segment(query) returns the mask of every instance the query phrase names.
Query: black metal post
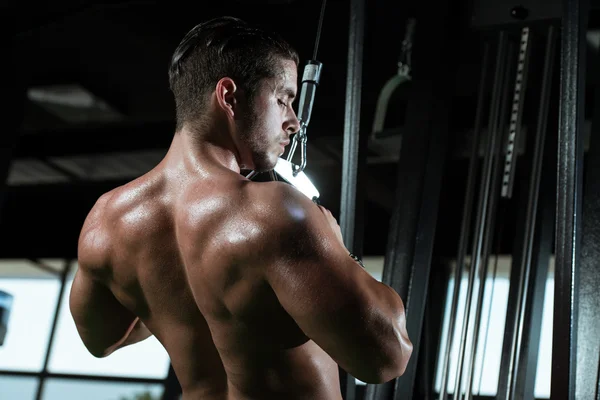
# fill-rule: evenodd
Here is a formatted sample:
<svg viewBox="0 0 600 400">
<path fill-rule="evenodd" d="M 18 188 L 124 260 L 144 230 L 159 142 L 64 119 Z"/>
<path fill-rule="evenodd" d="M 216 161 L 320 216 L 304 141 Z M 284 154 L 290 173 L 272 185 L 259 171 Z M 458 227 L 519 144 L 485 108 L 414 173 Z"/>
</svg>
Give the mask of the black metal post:
<svg viewBox="0 0 600 400">
<path fill-rule="evenodd" d="M 433 101 L 431 114 L 437 116 L 430 126 L 431 134 L 427 150 L 428 154 L 423 182 L 424 186 L 422 190 L 420 207 L 415 242 L 414 254 L 412 258 L 412 273 L 408 295 L 405 299 L 407 314 L 407 330 L 412 342 L 414 356 L 402 377 L 397 379 L 394 399 L 413 399 L 417 370 L 417 358 L 419 354 L 425 310 L 425 306 L 428 292 L 434 242 L 437 225 L 437 221 L 442 180 L 447 153 L 448 119 L 448 110 L 446 100 L 440 93 L 440 97 Z"/>
<path fill-rule="evenodd" d="M 585 77 L 585 36 L 587 24 L 587 9 L 585 0 L 564 0 L 561 49 L 561 67 L 557 175 L 556 258 L 553 331 L 551 400 L 566 400 L 575 398 L 578 282 L 581 232 L 581 203 L 583 167 L 583 128 Z"/>
<path fill-rule="evenodd" d="M 416 364 L 418 352 L 414 344 L 420 340 L 409 330 L 408 317 L 410 313 L 408 306 L 409 289 L 413 274 L 415 249 L 422 193 L 426 166 L 428 141 L 426 137 L 430 130 L 422 125 L 420 130 L 412 126 L 403 135 L 399 161 L 397 167 L 398 172 L 396 186 L 395 203 L 390 222 L 382 278 L 382 282 L 392 287 L 400 296 L 404 302 L 407 316 L 407 328 L 413 347 L 413 352 L 409 364 Z M 408 115 L 414 124 L 419 120 L 428 123 L 425 114 L 428 106 L 426 89 L 420 85 L 421 90 L 415 89 L 409 105 Z M 389 400 L 394 398 L 396 383 L 395 380 L 383 384 L 377 385 L 368 384 L 366 391 L 365 400 Z M 429 265 L 423 265 L 419 268 L 429 268 Z"/>
<path fill-rule="evenodd" d="M 350 5 L 349 38 L 348 45 L 348 62 L 346 86 L 346 100 L 344 134 L 342 169 L 342 180 L 340 214 L 340 226 L 346 247 L 353 252 L 355 234 L 356 192 L 358 168 L 360 120 L 363 52 L 365 9 L 365 0 L 351 0 Z M 343 396 L 345 400 L 355 400 L 355 378 L 346 372 L 340 369 L 340 383 Z"/>
<path fill-rule="evenodd" d="M 56 329 L 58 321 L 66 287 L 66 281 L 71 268 L 72 260 L 65 260 L 65 264 L 61 276 L 61 284 L 56 305 L 52 324 L 44 361 L 40 375 L 40 379 L 36 395 L 36 400 L 42 400 L 45 382 L 45 378 L 48 373 L 48 366 L 56 333 Z"/>
<path fill-rule="evenodd" d="M 600 341 L 598 333 L 600 329 L 600 299 L 598 292 L 600 285 L 600 243 L 598 239 L 600 234 L 600 85 L 595 85 L 594 102 L 589 147 L 586 158 L 585 183 L 583 190 L 583 210 L 581 248 L 578 315 L 577 326 L 577 362 L 576 399 L 595 399 L 599 396 L 598 389 L 598 379 L 600 356 Z M 594 54 L 591 66 L 598 68 L 600 64 L 600 58 L 599 54 Z"/>
<path fill-rule="evenodd" d="M 413 353 L 403 376 L 385 384 L 379 385 L 368 385 L 365 398 L 369 400 L 387 400 L 391 398 L 412 399 L 414 395 L 425 308 L 428 291 L 434 241 L 437 224 L 440 193 L 447 152 L 447 141 L 451 99 L 453 92 L 452 79 L 447 78 L 456 74 L 456 69 L 444 52 L 430 52 L 430 48 L 438 43 L 435 38 L 441 36 L 448 37 L 451 10 L 446 3 L 439 6 L 436 2 L 437 11 L 434 18 L 427 17 L 419 21 L 413 48 L 413 79 L 408 88 L 410 99 L 397 169 L 397 176 L 395 202 L 390 225 L 382 281 L 397 291 L 405 303 L 408 333 L 413 345 Z M 422 14 L 426 15 L 427 4 L 422 4 Z M 439 75 L 440 68 L 446 72 Z M 453 30 L 452 34 L 460 35 Z"/>
</svg>

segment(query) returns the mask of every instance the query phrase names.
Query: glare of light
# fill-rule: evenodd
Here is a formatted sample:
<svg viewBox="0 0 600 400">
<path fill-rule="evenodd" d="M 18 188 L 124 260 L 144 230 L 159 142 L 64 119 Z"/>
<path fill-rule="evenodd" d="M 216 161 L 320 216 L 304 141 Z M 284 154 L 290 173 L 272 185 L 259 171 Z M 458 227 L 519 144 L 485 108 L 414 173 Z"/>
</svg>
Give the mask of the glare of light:
<svg viewBox="0 0 600 400">
<path fill-rule="evenodd" d="M 277 174 L 286 181 L 308 197 L 310 199 L 319 198 L 320 194 L 319 192 L 312 182 L 308 177 L 304 171 L 299 172 L 296 176 L 294 176 L 292 163 L 285 159 L 279 158 L 277 163 L 274 169 Z"/>
</svg>

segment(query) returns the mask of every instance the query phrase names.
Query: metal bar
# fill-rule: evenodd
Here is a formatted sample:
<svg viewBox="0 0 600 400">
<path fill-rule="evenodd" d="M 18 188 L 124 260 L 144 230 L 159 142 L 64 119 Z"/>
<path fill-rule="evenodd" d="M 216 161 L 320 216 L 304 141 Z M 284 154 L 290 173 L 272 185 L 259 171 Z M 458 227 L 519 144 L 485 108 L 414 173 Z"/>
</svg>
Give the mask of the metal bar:
<svg viewBox="0 0 600 400">
<path fill-rule="evenodd" d="M 440 343 L 445 332 L 441 328 L 444 323 L 445 314 L 447 303 L 444 296 L 440 299 L 440 294 L 448 292 L 448 282 L 452 271 L 447 268 L 447 263 L 439 257 L 432 265 L 429 294 L 426 306 L 426 321 L 428 321 L 428 327 L 424 326 L 423 330 L 429 332 L 429 337 L 427 342 L 430 356 L 426 365 L 422 367 L 428 371 L 428 375 L 425 379 L 423 384 L 428 386 L 423 393 L 422 398 L 427 399 L 436 399 L 438 394 L 435 388 L 435 384 L 439 367 L 439 351 L 441 351 Z"/>
<path fill-rule="evenodd" d="M 513 44 L 509 43 L 506 61 L 510 65 L 505 70 L 503 93 L 501 99 L 501 108 L 498 118 L 498 124 L 493 134 L 498 137 L 494 139 L 494 147 L 490 149 L 490 156 L 493 162 L 491 174 L 490 192 L 488 200 L 488 205 L 485 215 L 485 224 L 483 230 L 483 242 L 479 264 L 479 285 L 477 294 L 475 298 L 475 315 L 471 321 L 471 309 L 468 314 L 469 320 L 472 325 L 471 332 L 472 340 L 467 361 L 467 376 L 465 381 L 466 399 L 472 400 L 472 383 L 481 326 L 481 318 L 483 306 L 483 301 L 489 267 L 489 257 L 495 234 L 497 204 L 500 199 L 502 150 L 503 144 L 501 139 L 506 129 L 506 116 L 508 112 L 509 87 L 508 83 L 513 73 L 513 51 Z"/>
<path fill-rule="evenodd" d="M 489 296 L 490 300 L 487 306 L 487 311 L 486 320 L 484 326 L 484 335 L 483 333 L 484 340 L 483 345 L 484 353 L 487 346 L 489 338 L 489 327 L 491 319 L 491 311 L 492 309 L 497 275 L 500 247 L 502 239 L 501 234 L 496 240 L 496 250 L 493 264 L 492 269 L 491 288 L 491 292 Z M 482 362 L 481 368 L 478 372 L 478 377 L 479 385 L 477 389 L 477 393 L 480 393 L 482 383 L 481 379 L 483 375 L 484 366 Z M 500 221 L 502 226 L 499 230 L 501 233 L 503 230 L 504 221 L 501 214 Z M 486 280 L 484 284 L 487 284 L 487 277 Z"/>
<path fill-rule="evenodd" d="M 346 247 L 351 251 L 353 247 L 355 205 L 359 142 L 362 73 L 364 29 L 365 0 L 352 0 L 350 4 L 350 22 L 348 56 L 348 65 L 346 87 L 345 119 L 343 145 L 341 205 L 340 212 L 340 225 Z"/>
<path fill-rule="evenodd" d="M 558 118 L 554 117 L 558 115 L 557 91 L 553 89 L 549 93 L 551 108 L 546 114 L 553 117 L 546 121 L 551 124 L 546 130 L 548 136 L 545 141 L 543 168 L 540 185 L 540 202 L 537 220 L 537 224 L 532 255 L 532 264 L 535 272 L 528 288 L 528 300 L 525 312 L 525 324 L 523 332 L 523 347 L 521 351 L 523 355 L 519 361 L 519 373 L 516 379 L 516 388 L 515 392 L 519 394 L 519 398 L 528 399 L 534 399 L 535 383 L 538 366 L 538 359 L 540 348 L 539 342 L 541 335 L 546 289 L 550 259 L 552 251 L 555 219 L 556 201 L 556 174 L 557 146 L 556 135 Z M 548 83 L 551 88 L 556 80 L 557 74 L 553 74 L 552 82 Z M 552 63 L 557 62 L 556 51 L 553 56 Z"/>
<path fill-rule="evenodd" d="M 390 221 L 382 281 L 390 286 L 398 293 L 405 303 L 408 333 L 413 345 L 413 354 L 402 378 L 379 385 L 367 385 L 365 400 L 387 400 L 399 395 L 408 400 L 413 396 L 412 390 L 414 386 L 423 319 L 423 310 L 426 300 L 431 262 L 431 254 L 437 220 L 437 215 L 441 177 L 445 155 L 444 145 L 448 128 L 446 115 L 448 107 L 446 98 L 451 90 L 443 90 L 449 81 L 446 74 L 442 80 L 438 73 L 439 63 L 430 57 L 439 57 L 426 50 L 429 46 L 427 42 L 417 44 L 416 54 L 421 51 L 421 56 L 415 56 L 415 64 L 420 64 L 419 73 L 412 85 L 405 126 L 397 169 L 397 177 L 394 207 Z M 434 22 L 428 21 L 429 26 L 433 26 Z M 428 36 L 421 37 L 426 41 Z"/>
<path fill-rule="evenodd" d="M 45 380 L 44 378 L 48 370 L 48 366 L 52 351 L 52 347 L 56 333 L 56 329 L 58 322 L 61 307 L 66 287 L 66 282 L 71 266 L 71 261 L 66 259 L 61 276 L 61 284 L 56 305 L 47 348 L 42 369 L 42 375 L 39 381 L 38 387 L 36 395 L 36 400 L 41 400 L 43 395 Z"/>
<path fill-rule="evenodd" d="M 550 97 L 552 70 L 554 59 L 554 29 L 551 25 L 548 34 L 544 67 L 540 109 L 538 115 L 536 138 L 535 139 L 532 169 L 525 222 L 525 232 L 519 271 L 516 296 L 513 300 L 516 305 L 516 313 L 511 315 L 507 314 L 507 318 L 513 318 L 512 329 L 510 336 L 509 343 L 505 343 L 511 350 L 509 355 L 507 381 L 500 384 L 506 388 L 505 399 L 514 399 L 517 394 L 517 378 L 519 374 L 519 365 L 522 354 L 526 307 L 528 303 L 527 290 L 530 284 L 534 240 L 536 233 L 536 226 L 540 185 L 544 153 L 546 130 Z"/>
<path fill-rule="evenodd" d="M 472 260 L 468 278 L 466 300 L 463 312 L 464 318 L 461 331 L 457 371 L 454 390 L 454 400 L 460 400 L 462 396 L 462 386 L 463 364 L 466 350 L 467 332 L 471 313 L 474 284 L 476 273 L 481 267 L 481 255 L 484 239 L 485 217 L 488 206 L 492 174 L 492 160 L 491 153 L 496 146 L 498 133 L 499 112 L 504 74 L 504 65 L 506 56 L 507 38 L 506 32 L 501 31 L 499 35 L 494 82 L 491 105 L 486 154 L 484 158 L 484 169 L 481 178 L 481 184 L 479 201 L 476 220 L 476 229 L 471 256 Z"/>
<path fill-rule="evenodd" d="M 577 311 L 581 221 L 581 199 L 583 168 L 583 128 L 585 77 L 585 39 L 587 11 L 587 7 L 583 6 L 584 0 L 564 0 L 563 5 L 564 9 L 561 50 L 560 99 L 558 145 L 557 182 L 556 257 L 552 359 L 552 377 L 551 400 L 575 399 L 577 324 Z"/>
<path fill-rule="evenodd" d="M 438 44 L 436 32 L 444 33 L 450 9 L 438 9 L 438 19 L 428 19 L 420 25 L 426 33 L 435 33 L 417 37 L 414 54 L 415 78 L 411 88 L 410 98 L 397 168 L 396 199 L 390 225 L 382 280 L 396 290 L 405 303 L 407 331 L 413 345 L 412 356 L 402 377 L 382 385 L 368 385 L 366 399 L 398 399 L 409 400 L 415 397 L 415 387 L 426 300 L 428 291 L 434 240 L 437 224 L 440 193 L 446 158 L 449 115 L 453 79 L 447 79 L 456 72 L 455 67 L 443 53 L 429 51 L 430 47 Z M 444 76 L 438 73 L 443 64 Z"/>
<path fill-rule="evenodd" d="M 443 357 L 441 362 L 442 368 L 442 379 L 439 399 L 445 399 L 447 396 L 447 384 L 449 376 L 450 366 L 450 353 L 454 339 L 454 325 L 457 317 L 458 305 L 458 298 L 460 291 L 460 284 L 465 264 L 465 257 L 467 250 L 472 217 L 472 211 L 474 199 L 476 177 L 478 173 L 479 159 L 479 146 L 484 104 L 487 96 L 487 89 L 489 54 L 489 43 L 485 43 L 483 52 L 482 63 L 482 68 L 479 85 L 479 89 L 471 152 L 467 181 L 467 187 L 463 209 L 458 251 L 456 266 L 453 272 L 454 286 L 450 309 L 449 324 L 445 345 L 442 351 Z"/>
<path fill-rule="evenodd" d="M 418 380 L 415 384 L 418 387 L 415 389 L 417 398 L 424 398 L 431 399 L 433 394 L 432 389 L 433 386 L 432 373 L 430 366 L 435 364 L 435 352 L 431 350 L 436 347 L 433 342 L 433 335 L 431 321 L 431 302 L 437 302 L 437 298 L 432 300 L 430 296 L 432 290 L 428 290 L 428 297 L 425 306 L 422 330 L 422 342 L 418 353 L 419 358 L 416 375 Z"/>
<path fill-rule="evenodd" d="M 541 335 L 544 303 L 550 258 L 552 250 L 552 238 L 555 219 L 554 221 L 555 199 L 545 199 L 548 205 L 544 205 L 543 215 L 539 219 L 538 224 L 540 237 L 537 239 L 536 252 L 533 257 L 533 263 L 535 272 L 528 289 L 528 295 L 531 300 L 527 304 L 523 336 L 523 341 L 519 366 L 520 374 L 516 376 L 515 388 L 513 398 L 534 399 L 535 385 L 538 367 L 538 358 L 540 349 L 539 342 Z M 546 191 L 549 198 L 553 198 L 555 192 L 554 187 L 552 191 Z"/>
<path fill-rule="evenodd" d="M 53 275 L 60 275 L 60 272 L 53 268 L 34 258 L 29 258 L 28 260 L 37 268 L 49 273 Z"/>
<path fill-rule="evenodd" d="M 349 28 L 346 91 L 345 118 L 343 148 L 340 218 L 340 226 L 346 247 L 353 252 L 355 233 L 355 221 L 356 195 L 358 160 L 360 125 L 362 74 L 365 8 L 365 0 L 351 0 L 349 14 L 350 15 Z M 355 378 L 340 368 L 340 381 L 343 398 L 347 400 L 355 400 Z"/>
<path fill-rule="evenodd" d="M 594 106 L 593 110 L 589 146 L 586 158 L 585 173 L 585 185 L 583 189 L 582 208 L 582 226 L 580 272 L 578 306 L 577 335 L 578 340 L 576 344 L 577 358 L 576 399 L 594 399 L 598 397 L 597 389 L 599 364 L 600 360 L 600 341 L 598 337 L 600 330 L 600 298 L 597 293 L 600 286 L 600 270 L 599 266 L 600 252 L 600 243 L 598 239 L 600 232 L 600 98 L 600 84 L 594 84 Z M 590 69 L 597 69 L 600 64 L 600 55 L 596 52 L 591 60 Z"/>
<path fill-rule="evenodd" d="M 414 83 L 420 87 L 414 89 L 407 114 L 410 118 L 407 124 L 412 124 L 403 135 L 399 161 L 397 167 L 397 177 L 394 209 L 391 217 L 382 276 L 382 282 L 392 287 L 404 301 L 407 319 L 407 331 L 409 328 L 408 317 L 410 313 L 408 304 L 409 288 L 412 283 L 414 264 L 413 259 L 415 250 L 417 234 L 417 227 L 421 210 L 422 193 L 426 166 L 428 140 L 425 138 L 430 131 L 430 127 L 421 124 L 429 121 L 428 115 L 422 115 L 428 107 L 428 91 L 419 80 Z M 384 384 L 367 386 L 365 400 L 387 400 L 393 397 L 396 386 L 394 380 Z M 415 362 L 418 354 L 415 348 L 416 337 L 409 330 L 408 334 L 413 344 L 413 351 L 410 364 Z"/>
<path fill-rule="evenodd" d="M 20 371 L 0 370 L 0 376 L 32 377 L 36 378 L 55 379 L 84 380 L 90 381 L 107 382 L 130 383 L 137 383 L 156 384 L 160 385 L 164 384 L 164 379 L 154 378 L 147 378 L 129 377 L 117 376 L 95 375 L 77 374 L 55 373 L 48 373 L 24 371 Z"/>
<path fill-rule="evenodd" d="M 510 398 L 513 384 L 518 388 L 519 398 L 533 398 L 533 387 L 536 372 L 539 347 L 539 341 L 550 250 L 545 240 L 549 240 L 553 232 L 553 216 L 547 217 L 548 207 L 552 207 L 555 187 L 554 175 L 556 146 L 552 140 L 544 140 L 546 146 L 539 148 L 541 135 L 546 135 L 550 101 L 556 107 L 556 99 L 552 97 L 552 87 L 551 70 L 556 59 L 553 52 L 547 50 L 557 38 L 549 36 L 546 43 L 545 62 L 539 68 L 544 70 L 540 80 L 535 82 L 540 86 L 539 98 L 542 99 L 538 110 L 537 131 L 532 141 L 531 151 L 524 155 L 523 163 L 530 168 L 527 172 L 531 179 L 521 179 L 520 190 L 522 199 L 517 206 L 518 210 L 516 233 L 513 244 L 512 266 L 507 304 L 497 398 L 502 399 Z M 534 221 L 531 211 L 533 197 L 530 192 L 539 184 L 550 200 L 542 198 L 542 212 L 546 213 L 541 221 L 539 211 Z M 510 361 L 515 355 L 516 338 L 515 333 L 519 331 L 518 315 L 524 306 L 522 347 L 520 351 L 523 357 Z M 536 157 L 543 155 L 544 170 L 541 174 L 544 183 L 536 181 Z M 526 287 L 523 281 L 528 265 L 535 265 L 535 276 Z M 528 237 L 532 228 L 531 223 L 536 224 L 532 245 L 530 247 Z M 527 300 L 523 305 L 519 302 L 524 299 L 519 290 L 527 290 Z M 531 389 L 531 397 L 524 395 L 525 391 Z M 515 380 L 514 373 L 517 368 L 520 372 Z M 549 130 L 554 133 L 556 121 Z M 557 109 L 553 109 L 552 115 L 558 115 Z M 531 261 L 526 261 L 530 257 L 527 252 L 531 252 Z M 539 231 L 542 227 L 547 231 Z"/>
<path fill-rule="evenodd" d="M 430 116 L 432 117 L 428 127 L 428 135 L 424 129 L 416 131 L 422 136 L 428 137 L 426 150 L 427 156 L 424 167 L 425 172 L 422 181 L 423 187 L 420 196 L 419 218 L 417 222 L 415 243 L 411 266 L 412 272 L 408 294 L 405 298 L 407 331 L 413 345 L 413 352 L 416 356 L 409 363 L 404 374 L 400 379 L 396 379 L 395 399 L 411 400 L 415 397 L 414 390 L 417 368 L 417 358 L 419 354 L 426 300 L 428 291 L 433 249 L 437 224 L 440 195 L 447 153 L 447 145 L 449 126 L 448 106 L 449 100 L 443 92 L 448 89 L 437 85 L 429 89 Z"/>
</svg>

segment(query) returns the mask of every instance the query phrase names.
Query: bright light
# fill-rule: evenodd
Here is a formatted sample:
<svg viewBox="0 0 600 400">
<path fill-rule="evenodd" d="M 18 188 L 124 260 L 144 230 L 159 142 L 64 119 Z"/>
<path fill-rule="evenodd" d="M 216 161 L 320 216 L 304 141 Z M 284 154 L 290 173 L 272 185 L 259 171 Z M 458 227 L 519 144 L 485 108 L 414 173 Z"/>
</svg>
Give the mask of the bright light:
<svg viewBox="0 0 600 400">
<path fill-rule="evenodd" d="M 312 200 L 314 197 L 319 198 L 319 192 L 308 177 L 303 170 L 294 177 L 292 163 L 283 158 L 279 158 L 274 170 L 282 178 Z"/>
</svg>

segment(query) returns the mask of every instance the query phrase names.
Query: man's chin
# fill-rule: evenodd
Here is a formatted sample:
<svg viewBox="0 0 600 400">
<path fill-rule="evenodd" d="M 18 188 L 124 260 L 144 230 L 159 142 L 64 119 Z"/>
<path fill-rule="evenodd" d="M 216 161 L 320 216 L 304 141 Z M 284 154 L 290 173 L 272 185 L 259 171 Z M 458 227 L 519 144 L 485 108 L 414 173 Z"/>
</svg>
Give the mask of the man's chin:
<svg viewBox="0 0 600 400">
<path fill-rule="evenodd" d="M 271 160 L 258 163 L 255 163 L 255 166 L 254 171 L 259 173 L 263 173 L 268 172 L 274 170 L 275 167 L 279 158 L 274 159 L 276 160 Z"/>
</svg>

